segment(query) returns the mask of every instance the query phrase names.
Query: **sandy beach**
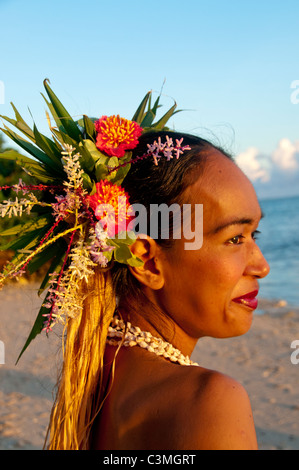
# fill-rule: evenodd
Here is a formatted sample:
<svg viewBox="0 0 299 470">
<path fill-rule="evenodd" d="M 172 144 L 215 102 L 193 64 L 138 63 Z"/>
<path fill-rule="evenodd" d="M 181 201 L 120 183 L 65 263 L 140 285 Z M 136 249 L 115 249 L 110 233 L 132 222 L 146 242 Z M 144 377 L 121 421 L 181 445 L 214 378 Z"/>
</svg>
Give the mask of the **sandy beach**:
<svg viewBox="0 0 299 470">
<path fill-rule="evenodd" d="M 299 340 L 299 308 L 293 308 L 282 302 L 261 300 L 259 308 L 264 314 L 255 314 L 251 330 L 243 337 L 221 340 L 206 338 L 199 341 L 192 358 L 205 367 L 215 369 L 233 377 L 243 384 L 249 394 L 253 410 L 260 450 L 299 450 L 299 364 L 292 364 L 291 359 L 291 343 L 295 340 Z M 16 366 L 15 362 L 34 321 L 41 302 L 36 293 L 37 284 L 6 285 L 0 293 L 0 337 L 5 349 L 5 363 L 0 365 L 0 450 L 17 450 L 42 449 L 53 399 L 52 392 L 55 384 L 59 359 L 58 349 L 60 341 L 59 334 L 54 332 L 47 338 L 40 336 L 35 339 Z"/>
</svg>

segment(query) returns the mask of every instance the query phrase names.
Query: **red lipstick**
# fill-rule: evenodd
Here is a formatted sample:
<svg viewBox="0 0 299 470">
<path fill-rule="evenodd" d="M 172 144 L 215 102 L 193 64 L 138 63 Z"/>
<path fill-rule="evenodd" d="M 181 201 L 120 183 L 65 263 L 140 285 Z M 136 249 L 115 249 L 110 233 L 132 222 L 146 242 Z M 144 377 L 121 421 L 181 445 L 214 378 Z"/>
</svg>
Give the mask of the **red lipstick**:
<svg viewBox="0 0 299 470">
<path fill-rule="evenodd" d="M 233 302 L 235 302 L 239 304 L 241 304 L 250 308 L 254 310 L 257 308 L 258 304 L 257 296 L 258 294 L 258 290 L 255 290 L 255 291 L 245 294 L 237 298 L 233 299 Z"/>
</svg>

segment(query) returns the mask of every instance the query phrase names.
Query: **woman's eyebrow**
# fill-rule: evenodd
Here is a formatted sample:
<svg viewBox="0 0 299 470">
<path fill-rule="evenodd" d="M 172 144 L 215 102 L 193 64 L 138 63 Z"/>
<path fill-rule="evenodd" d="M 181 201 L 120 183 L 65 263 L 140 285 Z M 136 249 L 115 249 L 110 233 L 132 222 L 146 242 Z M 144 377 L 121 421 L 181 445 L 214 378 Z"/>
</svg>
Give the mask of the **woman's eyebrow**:
<svg viewBox="0 0 299 470">
<path fill-rule="evenodd" d="M 253 220 L 248 218 L 242 218 L 238 219 L 235 219 L 224 223 L 218 226 L 214 229 L 213 228 L 213 233 L 218 233 L 223 230 L 231 226 L 235 225 L 239 225 L 252 224 L 253 222 Z"/>
<path fill-rule="evenodd" d="M 216 227 L 213 231 L 214 234 L 218 233 L 223 230 L 231 226 L 236 225 L 253 225 L 255 221 L 254 219 L 250 218 L 238 218 L 231 220 L 220 225 Z M 264 216 L 263 212 L 262 214 L 261 212 L 261 218 L 265 217 Z"/>
</svg>

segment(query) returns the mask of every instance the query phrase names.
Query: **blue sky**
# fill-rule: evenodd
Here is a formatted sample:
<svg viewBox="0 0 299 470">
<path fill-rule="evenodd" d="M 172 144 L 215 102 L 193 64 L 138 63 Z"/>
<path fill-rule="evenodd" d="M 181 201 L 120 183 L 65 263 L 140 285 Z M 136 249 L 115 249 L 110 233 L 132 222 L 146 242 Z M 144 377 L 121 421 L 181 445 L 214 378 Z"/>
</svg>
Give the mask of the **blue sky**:
<svg viewBox="0 0 299 470">
<path fill-rule="evenodd" d="M 0 77 L 0 114 L 13 116 L 10 101 L 14 103 L 26 120 L 32 122 L 28 106 L 39 129 L 47 134 L 44 102 L 40 94 L 43 90 L 43 78 L 49 78 L 53 88 L 72 116 L 114 114 L 130 118 L 148 89 L 159 92 L 165 79 L 163 103 L 170 108 L 173 97 L 184 112 L 175 116 L 172 122 L 176 129 L 199 134 L 207 138 L 215 138 L 236 156 L 237 161 L 254 183 L 260 197 L 299 194 L 299 104 L 292 103 L 291 96 L 299 99 L 299 81 L 297 86 L 298 92 L 290 87 L 299 77 L 299 0 L 237 0 L 154 0 L 150 2 L 130 0 L 99 1 L 55 0 L 48 2 L 33 0 L 0 0 L 1 42 Z"/>
</svg>

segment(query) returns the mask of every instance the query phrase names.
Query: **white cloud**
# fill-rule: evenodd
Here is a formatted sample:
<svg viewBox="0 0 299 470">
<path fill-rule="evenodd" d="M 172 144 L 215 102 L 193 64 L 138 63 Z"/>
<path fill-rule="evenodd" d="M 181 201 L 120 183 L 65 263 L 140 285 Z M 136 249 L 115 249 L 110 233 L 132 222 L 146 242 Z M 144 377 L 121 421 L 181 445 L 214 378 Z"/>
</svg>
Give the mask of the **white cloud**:
<svg viewBox="0 0 299 470">
<path fill-rule="evenodd" d="M 299 142 L 292 143 L 289 139 L 285 138 L 280 140 L 277 148 L 272 154 L 272 160 L 275 165 L 283 170 L 293 170 L 299 167 L 298 162 Z"/>
<path fill-rule="evenodd" d="M 236 161 L 238 165 L 247 176 L 253 181 L 260 180 L 263 182 L 269 181 L 270 177 L 269 169 L 264 165 L 263 166 L 263 161 L 259 152 L 258 148 L 251 147 L 244 152 L 240 154 L 236 157 Z"/>
<path fill-rule="evenodd" d="M 291 142 L 288 138 L 283 138 L 278 143 L 276 148 L 271 154 L 265 155 L 260 152 L 257 148 L 252 147 L 241 153 L 236 158 L 236 162 L 253 183 L 258 193 L 266 197 L 294 195 L 299 195 L 299 142 Z"/>
</svg>

